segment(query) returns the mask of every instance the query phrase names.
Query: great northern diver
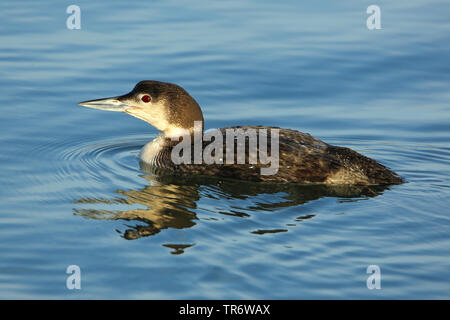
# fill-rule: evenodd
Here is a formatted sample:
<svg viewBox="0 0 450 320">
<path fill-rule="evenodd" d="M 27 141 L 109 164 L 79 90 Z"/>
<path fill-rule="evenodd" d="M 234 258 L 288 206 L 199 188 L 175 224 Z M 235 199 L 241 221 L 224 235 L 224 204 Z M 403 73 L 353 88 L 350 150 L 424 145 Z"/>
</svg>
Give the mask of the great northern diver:
<svg viewBox="0 0 450 320">
<path fill-rule="evenodd" d="M 401 177 L 376 161 L 360 154 L 348 148 L 330 145 L 307 134 L 294 130 L 259 126 L 253 127 L 233 127 L 218 129 L 225 135 L 227 129 L 266 129 L 267 135 L 267 141 L 271 142 L 271 132 L 277 129 L 279 148 L 278 171 L 272 175 L 262 175 L 260 169 L 268 166 L 261 163 L 252 164 L 247 161 L 243 164 L 172 163 L 171 153 L 176 144 L 173 140 L 187 131 L 193 134 L 195 123 L 200 123 L 202 133 L 204 121 L 200 106 L 183 88 L 175 84 L 151 80 L 139 82 L 130 93 L 120 96 L 84 101 L 77 104 L 83 106 L 103 110 L 124 112 L 147 122 L 162 132 L 158 137 L 144 146 L 140 153 L 140 160 L 142 166 L 177 175 L 202 175 L 241 180 L 281 183 L 320 184 L 349 185 L 384 185 L 399 184 L 404 181 Z M 228 146 L 223 147 L 224 156 Z M 266 146 L 269 151 L 271 146 Z M 244 151 L 249 153 L 249 148 Z"/>
</svg>

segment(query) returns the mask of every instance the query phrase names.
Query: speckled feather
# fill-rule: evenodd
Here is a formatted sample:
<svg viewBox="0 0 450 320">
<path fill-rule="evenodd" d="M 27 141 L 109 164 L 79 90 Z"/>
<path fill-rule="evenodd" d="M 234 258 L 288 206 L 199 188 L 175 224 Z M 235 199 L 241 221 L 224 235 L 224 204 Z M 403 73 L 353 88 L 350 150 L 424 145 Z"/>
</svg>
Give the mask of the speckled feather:
<svg viewBox="0 0 450 320">
<path fill-rule="evenodd" d="M 252 126 L 232 127 L 219 129 L 225 137 L 225 129 L 232 129 L 241 128 L 245 130 L 250 128 L 259 129 L 267 129 L 268 151 L 270 155 L 271 129 L 279 129 L 279 171 L 273 175 L 261 175 L 261 168 L 270 165 L 254 164 L 249 164 L 248 155 L 248 137 L 246 137 L 246 164 L 186 164 L 174 165 L 171 159 L 171 153 L 174 143 L 168 139 L 166 144 L 150 166 L 143 163 L 143 168 L 152 171 L 157 170 L 159 174 L 166 173 L 181 175 L 199 175 L 250 181 L 280 183 L 321 184 L 386 185 L 403 183 L 402 178 L 376 161 L 347 148 L 330 145 L 309 135 L 295 130 L 272 127 Z M 224 139 L 224 160 L 227 147 Z M 210 142 L 204 142 L 204 147 Z"/>
</svg>

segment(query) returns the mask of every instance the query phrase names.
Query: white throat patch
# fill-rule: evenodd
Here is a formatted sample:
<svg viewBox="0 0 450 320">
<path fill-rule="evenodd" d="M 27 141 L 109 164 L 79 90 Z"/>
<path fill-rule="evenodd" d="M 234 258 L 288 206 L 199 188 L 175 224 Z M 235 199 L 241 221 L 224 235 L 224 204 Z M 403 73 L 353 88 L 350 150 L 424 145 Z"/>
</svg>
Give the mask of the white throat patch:
<svg viewBox="0 0 450 320">
<path fill-rule="evenodd" d="M 163 135 L 159 135 L 159 136 L 145 145 L 141 150 L 139 156 L 140 160 L 144 161 L 145 163 L 152 164 L 156 157 L 160 152 L 163 149 L 165 141 L 165 137 Z"/>
</svg>

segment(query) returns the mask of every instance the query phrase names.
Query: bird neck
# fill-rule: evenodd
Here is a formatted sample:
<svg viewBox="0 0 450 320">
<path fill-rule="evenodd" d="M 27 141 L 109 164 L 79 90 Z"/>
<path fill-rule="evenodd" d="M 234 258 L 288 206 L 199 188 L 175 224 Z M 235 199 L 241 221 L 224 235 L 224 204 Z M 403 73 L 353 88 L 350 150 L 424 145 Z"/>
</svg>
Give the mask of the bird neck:
<svg viewBox="0 0 450 320">
<path fill-rule="evenodd" d="M 177 139 L 180 137 L 187 136 L 191 136 L 191 138 L 196 137 L 202 137 L 204 128 L 204 124 L 203 120 L 195 120 L 192 127 L 182 127 L 175 125 L 168 126 L 166 129 L 161 132 L 163 137 L 165 138 L 172 139 Z"/>
</svg>

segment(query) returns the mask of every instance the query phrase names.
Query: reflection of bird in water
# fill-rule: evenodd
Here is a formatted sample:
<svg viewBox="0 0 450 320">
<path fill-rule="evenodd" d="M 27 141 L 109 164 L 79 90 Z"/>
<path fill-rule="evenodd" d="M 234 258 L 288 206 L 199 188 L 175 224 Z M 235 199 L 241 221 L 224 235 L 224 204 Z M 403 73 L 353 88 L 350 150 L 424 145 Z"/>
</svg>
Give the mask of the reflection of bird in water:
<svg viewBox="0 0 450 320">
<path fill-rule="evenodd" d="M 318 185 L 266 184 L 219 179 L 212 177 L 175 177 L 171 175 L 166 176 L 144 175 L 151 184 L 140 190 L 118 190 L 119 197 L 112 200 L 102 199 L 82 198 L 78 200 L 76 204 L 103 204 L 104 209 L 74 209 L 76 214 L 89 218 L 97 219 L 134 221 L 137 225 L 131 226 L 121 235 L 128 240 L 154 235 L 165 229 L 172 228 L 180 229 L 194 227 L 198 218 L 195 212 L 198 212 L 197 203 L 201 198 L 207 198 L 211 201 L 229 199 L 237 199 L 244 200 L 242 206 L 234 206 L 228 210 L 224 209 L 218 210 L 217 214 L 233 216 L 237 218 L 248 217 L 260 211 L 276 211 L 284 208 L 296 206 L 324 197 L 335 197 L 344 198 L 348 201 L 355 201 L 363 198 L 374 197 L 381 194 L 388 187 L 378 186 L 340 186 Z M 145 209 L 115 210 L 104 207 L 118 204 L 144 206 Z M 167 244 L 166 246 L 175 250 L 173 253 L 182 253 L 183 249 L 193 244 Z M 270 229 L 264 230 L 256 230 L 251 233 L 259 234 L 286 231 L 288 230 Z M 296 221 L 312 218 L 314 214 L 297 217 Z M 269 203 L 263 199 L 269 194 L 274 195 Z"/>
<path fill-rule="evenodd" d="M 267 143 L 271 143 L 274 133 L 274 129 L 279 129 L 279 154 L 276 174 L 265 175 L 260 173 L 268 166 L 260 162 L 254 163 L 249 163 L 248 158 L 257 159 L 256 155 L 261 155 L 263 142 L 258 144 L 256 152 L 247 151 L 245 164 L 225 164 L 202 162 L 198 164 L 174 164 L 171 155 L 175 144 L 170 138 L 180 138 L 180 132 L 187 132 L 194 136 L 195 121 L 200 122 L 200 130 L 203 131 L 203 116 L 199 105 L 184 89 L 174 84 L 155 81 L 140 81 L 130 93 L 117 97 L 79 102 L 82 106 L 111 111 L 121 111 L 148 122 L 162 132 L 160 136 L 145 146 L 141 151 L 140 158 L 143 164 L 158 168 L 163 168 L 173 174 L 186 175 L 201 175 L 252 181 L 312 184 L 334 184 L 383 185 L 398 184 L 403 182 L 401 177 L 376 161 L 347 148 L 329 145 L 309 135 L 294 130 L 263 127 L 242 127 L 246 130 L 257 130 L 259 143 L 261 137 L 260 129 L 266 130 L 267 136 Z M 229 155 L 234 159 L 239 157 L 236 148 L 225 143 L 225 138 L 217 154 L 219 159 L 228 159 L 226 149 L 235 148 Z M 235 128 L 225 128 L 220 130 L 223 134 L 226 130 Z M 271 150 L 269 145 L 266 150 Z"/>
<path fill-rule="evenodd" d="M 120 189 L 116 192 L 122 196 L 113 200 L 81 198 L 76 203 L 102 203 L 110 205 L 120 204 L 131 205 L 140 205 L 146 207 L 145 209 L 132 209 L 124 211 L 116 210 L 75 209 L 75 212 L 80 215 L 96 219 L 138 221 L 146 223 L 146 226 L 138 225 L 132 227 L 125 232 L 123 236 L 127 239 L 131 239 L 158 234 L 162 229 L 173 228 L 179 229 L 192 227 L 195 223 L 193 220 L 197 219 L 195 214 L 191 209 L 196 209 L 196 202 L 199 198 L 196 186 L 190 185 L 159 185 L 152 176 L 146 175 L 145 178 L 153 183 L 140 190 L 131 190 L 125 191 Z"/>
</svg>

